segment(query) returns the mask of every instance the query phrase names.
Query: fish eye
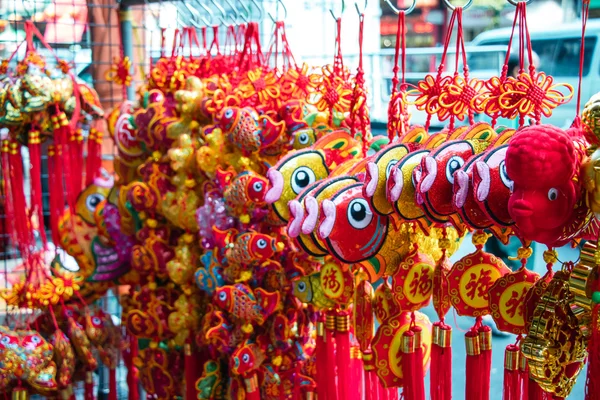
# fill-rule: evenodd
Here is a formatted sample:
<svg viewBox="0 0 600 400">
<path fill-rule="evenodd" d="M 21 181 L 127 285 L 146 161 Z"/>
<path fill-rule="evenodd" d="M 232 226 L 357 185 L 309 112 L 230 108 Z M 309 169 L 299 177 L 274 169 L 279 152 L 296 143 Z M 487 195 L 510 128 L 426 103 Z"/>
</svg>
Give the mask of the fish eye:
<svg viewBox="0 0 600 400">
<path fill-rule="evenodd" d="M 242 361 L 245 363 L 248 363 L 250 359 L 249 355 L 248 354 L 244 354 L 242 357 Z"/>
<path fill-rule="evenodd" d="M 94 212 L 96 208 L 105 198 L 105 197 L 100 194 L 96 193 L 89 195 L 86 199 L 86 206 L 90 211 Z"/>
<path fill-rule="evenodd" d="M 506 168 L 506 165 L 504 159 L 499 166 L 500 177 L 503 183 L 506 187 L 510 189 L 511 193 L 513 191 L 514 183 L 508 176 Z"/>
<path fill-rule="evenodd" d="M 233 115 L 233 110 L 231 109 L 227 109 L 224 114 L 226 118 L 231 118 Z"/>
<path fill-rule="evenodd" d="M 305 132 L 303 132 L 299 134 L 298 138 L 298 142 L 303 145 L 304 145 L 308 144 L 309 140 L 310 139 L 308 134 Z"/>
<path fill-rule="evenodd" d="M 363 229 L 367 227 L 373 218 L 373 214 L 366 200 L 364 199 L 356 199 L 351 201 L 349 205 L 347 214 L 348 220 L 352 226 L 357 229 Z"/>
<path fill-rule="evenodd" d="M 0 343 L 4 344 L 5 345 L 10 343 L 10 338 L 8 336 L 4 336 L 0 339 Z"/>
<path fill-rule="evenodd" d="M 259 239 L 257 242 L 257 246 L 259 249 L 263 249 L 267 247 L 267 241 L 264 239 Z"/>
<path fill-rule="evenodd" d="M 100 318 L 96 317 L 93 317 L 92 319 L 92 323 L 95 325 L 100 325 L 101 323 L 101 322 Z"/>
<path fill-rule="evenodd" d="M 386 180 L 391 174 L 391 172 L 394 166 L 397 165 L 398 161 L 399 160 L 392 160 L 387 164 L 386 171 Z"/>
<path fill-rule="evenodd" d="M 262 191 L 264 186 L 262 182 L 255 182 L 252 186 L 253 190 L 256 192 L 260 192 Z"/>
<path fill-rule="evenodd" d="M 454 175 L 453 177 L 454 172 L 461 168 L 464 164 L 464 160 L 460 157 L 458 156 L 454 156 L 452 157 L 451 157 L 446 166 L 446 176 L 447 180 L 451 183 L 454 183 Z"/>
<path fill-rule="evenodd" d="M 295 194 L 298 194 L 309 185 L 316 181 L 316 177 L 314 171 L 308 167 L 304 166 L 296 169 L 293 173 L 291 179 L 291 187 Z"/>
<path fill-rule="evenodd" d="M 305 292 L 306 290 L 306 283 L 302 281 L 297 284 L 297 288 L 299 292 Z"/>
<path fill-rule="evenodd" d="M 220 294 L 219 292 L 219 300 L 221 301 L 225 301 L 227 298 L 227 294 L 225 292 L 221 292 Z"/>
<path fill-rule="evenodd" d="M 548 199 L 551 201 L 555 201 L 558 197 L 558 190 L 555 188 L 551 188 L 548 192 Z"/>
<path fill-rule="evenodd" d="M 38 336 L 36 335 L 32 337 L 31 340 L 33 343 L 37 344 L 41 342 L 41 338 Z"/>
</svg>

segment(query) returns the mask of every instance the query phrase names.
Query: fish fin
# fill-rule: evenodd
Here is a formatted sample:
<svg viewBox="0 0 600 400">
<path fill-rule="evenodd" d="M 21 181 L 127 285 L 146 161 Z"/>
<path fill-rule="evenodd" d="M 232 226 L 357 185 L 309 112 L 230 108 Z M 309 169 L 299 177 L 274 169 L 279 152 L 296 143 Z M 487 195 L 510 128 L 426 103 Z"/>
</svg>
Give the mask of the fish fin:
<svg viewBox="0 0 600 400">
<path fill-rule="evenodd" d="M 254 291 L 257 301 L 262 310 L 262 315 L 263 313 L 265 319 L 269 317 L 278 307 L 280 302 L 280 292 L 275 292 L 271 293 L 261 288 L 254 289 Z"/>
</svg>

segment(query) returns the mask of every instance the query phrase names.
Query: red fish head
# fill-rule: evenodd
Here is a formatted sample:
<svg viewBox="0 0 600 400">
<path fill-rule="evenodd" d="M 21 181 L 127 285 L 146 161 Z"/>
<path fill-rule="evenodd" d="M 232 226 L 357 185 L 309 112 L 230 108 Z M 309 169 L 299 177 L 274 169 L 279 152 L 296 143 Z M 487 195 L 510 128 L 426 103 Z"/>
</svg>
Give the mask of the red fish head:
<svg viewBox="0 0 600 400">
<path fill-rule="evenodd" d="M 0 349 L 14 349 L 18 347 L 19 345 L 19 337 L 13 332 L 6 330 L 0 330 Z"/>
<path fill-rule="evenodd" d="M 30 351 L 34 350 L 37 348 L 41 347 L 46 343 L 45 341 L 40 334 L 36 333 L 32 333 L 27 335 L 23 337 L 21 342 L 21 346 Z"/>
<path fill-rule="evenodd" d="M 250 252 L 255 260 L 262 261 L 270 258 L 278 251 L 283 250 L 283 243 L 277 243 L 275 238 L 265 234 L 253 233 L 249 243 Z"/>
<path fill-rule="evenodd" d="M 236 107 L 225 107 L 218 116 L 218 124 L 223 130 L 226 133 L 232 130 L 234 126 L 235 126 L 240 115 L 240 109 Z"/>
<path fill-rule="evenodd" d="M 508 145 L 503 145 L 486 152 L 480 159 L 475 162 L 475 166 L 473 170 L 473 190 L 474 198 L 480 208 L 493 223 L 500 226 L 509 226 L 514 223 L 508 211 L 508 204 L 513 188 L 514 182 L 507 176 L 505 159 Z"/>
<path fill-rule="evenodd" d="M 302 100 L 294 99 L 286 102 L 279 110 L 279 116 L 281 120 L 285 122 L 288 132 L 292 133 L 299 129 L 306 128 L 309 126 L 303 119 L 303 113 L 304 103 Z"/>
<path fill-rule="evenodd" d="M 354 263 L 366 260 L 376 255 L 383 245 L 387 236 L 389 220 L 387 216 L 380 215 L 373 212 L 369 203 L 363 194 L 363 182 L 345 187 L 331 197 L 331 200 L 324 200 L 321 205 L 321 216 L 318 231 L 319 237 L 325 241 L 328 251 L 340 261 L 348 263 Z"/>
<path fill-rule="evenodd" d="M 492 223 L 479 206 L 475 199 L 472 182 L 476 162 L 483 157 L 485 153 L 481 153 L 471 158 L 464 166 L 454 173 L 454 187 L 453 205 L 461 217 L 465 224 L 474 229 L 484 229 L 490 227 Z"/>
<path fill-rule="evenodd" d="M 417 184 L 417 192 L 422 196 L 424 209 L 432 220 L 442 222 L 446 221 L 445 217 L 454 213 L 454 208 L 452 204 L 454 177 L 454 173 L 462 167 L 465 163 L 474 153 L 474 148 L 470 142 L 461 140 L 449 142 L 437 149 L 421 161 L 420 179 Z"/>
<path fill-rule="evenodd" d="M 218 288 L 215 292 L 214 297 L 214 301 L 217 306 L 222 309 L 229 312 L 233 310 L 235 292 L 235 287 L 231 286 L 225 286 Z"/>
<path fill-rule="evenodd" d="M 245 187 L 247 196 L 252 202 L 257 203 L 265 203 L 265 195 L 267 191 L 268 181 L 264 178 L 256 174 L 252 174 L 250 178 L 247 182 Z"/>
<path fill-rule="evenodd" d="M 508 204 L 509 213 L 515 222 L 519 233 L 526 239 L 536 241 L 553 247 L 568 223 L 573 219 L 574 211 L 580 195 L 574 179 L 579 168 L 579 163 L 572 137 L 562 130 L 549 125 L 536 125 L 521 130 L 511 139 L 506 155 L 506 170 L 509 176 L 514 182 L 514 189 Z"/>
<path fill-rule="evenodd" d="M 252 370 L 255 369 L 255 357 L 249 345 L 245 345 L 235 351 L 232 355 L 231 363 L 230 367 L 232 372 L 239 375 L 243 375 Z"/>
</svg>

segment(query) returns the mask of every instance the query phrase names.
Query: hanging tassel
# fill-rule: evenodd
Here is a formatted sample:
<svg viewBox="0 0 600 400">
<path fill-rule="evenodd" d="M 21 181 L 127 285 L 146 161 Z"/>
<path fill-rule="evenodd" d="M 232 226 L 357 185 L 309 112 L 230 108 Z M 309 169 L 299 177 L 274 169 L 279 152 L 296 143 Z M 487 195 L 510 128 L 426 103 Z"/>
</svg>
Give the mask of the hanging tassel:
<svg viewBox="0 0 600 400">
<path fill-rule="evenodd" d="M 69 146 L 71 162 L 73 167 L 73 188 L 77 194 L 82 190 L 83 172 L 82 147 L 82 143 L 83 139 L 81 129 L 72 132 L 69 141 Z"/>
<path fill-rule="evenodd" d="M 481 372 L 482 368 L 481 351 L 479 338 L 479 334 L 475 328 L 471 328 L 465 335 L 466 361 L 466 377 L 465 400 L 482 400 L 481 385 Z"/>
<path fill-rule="evenodd" d="M 528 395 L 527 400 L 553 400 L 553 396 L 542 389 L 536 381 L 530 378 L 528 384 Z"/>
<path fill-rule="evenodd" d="M 130 334 L 129 337 L 129 354 L 126 361 L 128 370 L 127 377 L 127 382 L 128 386 L 129 394 L 128 400 L 139 400 L 138 376 L 138 372 L 135 366 L 134 361 L 138 354 L 138 346 L 137 337 Z"/>
<path fill-rule="evenodd" d="M 361 400 L 364 398 L 365 386 L 364 375 L 363 371 L 364 369 L 360 350 L 360 346 L 351 346 L 351 384 L 354 388 L 350 392 L 351 397 L 349 398 L 352 400 Z"/>
<path fill-rule="evenodd" d="M 97 149 L 96 148 L 96 136 L 97 132 L 95 128 L 91 128 L 88 135 L 87 144 L 86 172 L 86 186 L 92 184 L 95 177 L 95 165 Z"/>
<path fill-rule="evenodd" d="M 94 393 L 94 387 L 93 372 L 89 371 L 86 372 L 84 387 L 84 400 L 95 400 Z"/>
<path fill-rule="evenodd" d="M 29 397 L 28 391 L 24 388 L 19 387 L 12 390 L 12 400 L 27 400 Z"/>
<path fill-rule="evenodd" d="M 70 209 L 74 212 L 75 208 L 76 199 L 79 193 L 74 188 L 72 177 L 75 173 L 72 169 L 71 155 L 70 152 L 69 139 L 71 135 L 71 131 L 69 123 L 65 114 L 61 111 L 56 115 L 51 118 L 54 126 L 54 136 L 57 146 L 57 150 L 61 158 L 61 162 L 64 167 L 62 171 L 64 173 L 58 176 L 62 181 L 63 175 L 66 192 L 66 199 Z"/>
<path fill-rule="evenodd" d="M 10 169 L 10 163 L 9 159 L 10 155 L 10 148 L 8 140 L 3 140 L 0 152 L 2 172 L 2 182 L 3 184 L 2 191 L 5 201 L 4 205 L 6 218 L 4 220 L 6 232 L 12 240 L 16 242 L 18 239 L 14 235 L 15 231 L 13 214 L 14 215 L 12 199 Z"/>
<path fill-rule="evenodd" d="M 258 377 L 255 371 L 250 377 L 244 378 L 245 388 L 246 386 L 246 400 L 260 400 L 261 396 L 260 395 L 260 389 L 258 383 Z"/>
<path fill-rule="evenodd" d="M 417 349 L 418 344 L 420 348 L 420 343 L 418 343 L 420 335 L 411 330 L 408 330 L 402 336 L 401 348 L 402 354 L 401 365 L 403 380 L 403 398 L 406 400 L 424 400 L 424 393 L 419 393 L 419 385 L 418 381 L 423 379 L 422 374 L 423 367 L 417 365 L 418 360 Z"/>
<path fill-rule="evenodd" d="M 505 352 L 504 365 L 503 400 L 521 400 L 521 391 L 522 387 L 521 383 L 520 364 L 520 350 L 518 346 L 514 344 L 510 344 L 506 348 Z"/>
<path fill-rule="evenodd" d="M 116 369 L 114 368 L 110 368 L 109 371 L 109 387 L 108 400 L 117 400 L 117 394 L 118 390 L 117 386 Z"/>
<path fill-rule="evenodd" d="M 591 336 L 588 347 L 589 356 L 588 360 L 586 384 L 585 400 L 600 400 L 600 329 L 598 325 L 599 321 L 599 304 L 593 304 L 592 306 L 591 331 L 592 329 Z M 595 298 L 597 292 L 595 292 L 592 298 Z"/>
<path fill-rule="evenodd" d="M 38 222 L 38 229 L 43 246 L 45 249 L 47 246 L 47 239 L 44 225 L 43 208 L 41 177 L 41 153 L 40 146 L 41 142 L 40 137 L 40 132 L 36 130 L 29 131 L 28 145 L 30 161 L 31 200 L 31 207 L 37 218 Z"/>
<path fill-rule="evenodd" d="M 18 241 L 16 244 L 19 249 L 22 258 L 25 259 L 29 256 L 29 250 L 34 243 L 30 222 L 27 213 L 27 205 L 24 192 L 23 161 L 21 155 L 21 149 L 19 144 L 15 141 L 11 141 L 9 145 L 10 181 L 12 197 L 12 209 L 14 221 L 14 225 Z"/>
<path fill-rule="evenodd" d="M 490 384 L 492 360 L 492 337 L 491 328 L 487 326 L 481 326 L 479 329 L 479 337 L 481 356 L 481 395 L 480 400 L 488 400 L 490 397 Z"/>
<path fill-rule="evenodd" d="M 370 349 L 362 353 L 364 371 L 365 389 L 365 393 L 364 400 L 373 400 L 378 399 L 377 395 L 378 391 L 379 380 L 375 373 L 375 368 L 373 359 L 373 355 Z"/>
<path fill-rule="evenodd" d="M 335 315 L 331 310 L 326 314 L 325 329 L 325 373 L 321 382 L 325 381 L 328 400 L 337 400 L 337 382 L 336 359 L 336 342 L 335 338 L 336 320 Z"/>
<path fill-rule="evenodd" d="M 431 395 L 431 400 L 450 400 L 452 397 L 452 349 L 451 345 L 452 329 L 442 321 L 433 324 L 432 339 L 431 362 L 430 391 Z"/>
<path fill-rule="evenodd" d="M 527 358 L 520 351 L 519 356 L 519 373 L 520 377 L 519 379 L 521 387 L 521 395 L 524 399 L 528 399 L 529 375 L 529 369 L 527 362 Z"/>
<path fill-rule="evenodd" d="M 194 399 L 197 397 L 196 382 L 199 377 L 198 373 L 199 369 L 197 363 L 197 355 L 193 350 L 192 346 L 194 345 L 190 334 L 184 345 L 184 358 L 185 384 L 186 390 L 185 388 L 186 399 Z"/>
<path fill-rule="evenodd" d="M 350 387 L 351 383 L 349 379 L 350 367 L 350 315 L 347 310 L 341 310 L 337 312 L 336 319 L 336 335 L 335 333 L 336 351 L 337 379 L 338 395 L 338 399 L 348 399 Z"/>
<path fill-rule="evenodd" d="M 422 344 L 422 328 L 418 326 L 413 326 L 411 329 L 415 336 L 415 347 L 414 368 L 413 379 L 412 383 L 414 387 L 414 395 L 416 400 L 425 400 L 424 377 L 425 377 L 424 370 L 424 356 Z M 412 317 L 414 322 L 415 315 L 413 311 Z"/>
<path fill-rule="evenodd" d="M 318 317 L 316 328 L 316 334 L 317 334 L 315 347 L 316 369 L 315 379 L 317 392 L 317 398 L 321 400 L 326 400 L 327 398 L 326 382 L 324 377 L 327 372 L 326 365 L 326 358 L 325 327 L 325 323 L 323 313 L 321 312 Z"/>
<path fill-rule="evenodd" d="M 50 224 L 52 241 L 56 244 L 60 242 L 60 237 L 58 227 L 59 216 L 62 211 L 62 196 L 59 196 L 62 192 L 56 183 L 50 186 L 49 191 Z M 58 179 L 56 175 L 56 148 L 51 144 L 48 148 L 48 160 L 49 182 L 58 182 Z"/>
</svg>

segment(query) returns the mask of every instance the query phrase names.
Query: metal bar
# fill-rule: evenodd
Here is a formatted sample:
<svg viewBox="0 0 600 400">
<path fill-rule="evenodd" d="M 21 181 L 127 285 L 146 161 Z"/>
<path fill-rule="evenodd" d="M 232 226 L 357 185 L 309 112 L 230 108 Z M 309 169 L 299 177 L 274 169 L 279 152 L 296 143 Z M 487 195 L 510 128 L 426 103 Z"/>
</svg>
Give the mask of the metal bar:
<svg viewBox="0 0 600 400">
<path fill-rule="evenodd" d="M 119 17 L 121 40 L 123 48 L 123 55 L 130 58 L 128 59 L 133 63 L 134 58 L 133 41 L 133 34 L 132 21 L 133 17 L 132 12 L 129 6 L 124 5 L 121 1 L 119 9 Z M 135 89 L 133 84 L 128 86 L 126 91 L 127 99 L 131 101 L 135 100 Z"/>
</svg>

